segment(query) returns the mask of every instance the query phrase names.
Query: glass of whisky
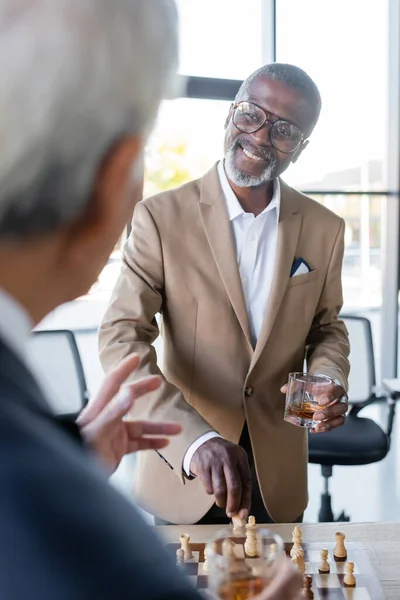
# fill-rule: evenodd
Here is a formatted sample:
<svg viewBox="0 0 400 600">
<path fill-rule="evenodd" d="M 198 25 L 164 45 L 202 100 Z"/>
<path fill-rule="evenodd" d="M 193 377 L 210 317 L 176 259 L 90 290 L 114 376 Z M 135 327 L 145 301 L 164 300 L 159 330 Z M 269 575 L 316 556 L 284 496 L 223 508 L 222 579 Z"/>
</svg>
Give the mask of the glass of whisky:
<svg viewBox="0 0 400 600">
<path fill-rule="evenodd" d="M 316 411 L 322 408 L 319 403 L 319 399 L 325 395 L 326 388 L 334 382 L 330 377 L 322 375 L 310 375 L 303 373 L 290 373 L 289 376 L 285 407 L 285 420 L 295 425 L 312 429 L 319 423 L 314 420 L 313 416 Z"/>
<path fill-rule="evenodd" d="M 276 559 L 284 553 L 284 545 L 281 537 L 266 529 L 248 526 L 247 532 L 242 535 L 233 534 L 232 529 L 219 532 L 207 545 L 206 550 L 208 565 L 208 581 L 209 589 L 213 596 L 222 600 L 247 600 L 261 593 L 268 585 L 274 574 Z"/>
</svg>

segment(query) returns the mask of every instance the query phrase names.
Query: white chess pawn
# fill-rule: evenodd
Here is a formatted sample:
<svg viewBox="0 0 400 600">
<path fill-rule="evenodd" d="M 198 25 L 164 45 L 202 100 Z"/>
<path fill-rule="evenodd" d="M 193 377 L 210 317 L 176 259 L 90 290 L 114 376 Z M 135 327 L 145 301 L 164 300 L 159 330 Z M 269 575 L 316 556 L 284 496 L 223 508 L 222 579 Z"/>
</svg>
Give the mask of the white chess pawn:
<svg viewBox="0 0 400 600">
<path fill-rule="evenodd" d="M 233 533 L 237 535 L 244 534 L 245 532 L 245 527 L 246 523 L 244 519 L 241 519 L 238 515 L 234 515 L 232 518 L 233 529 Z"/>
<path fill-rule="evenodd" d="M 204 552 L 204 557 L 203 570 L 204 572 L 208 572 L 209 570 L 209 566 L 207 552 L 207 547 L 205 547 Z"/>
<path fill-rule="evenodd" d="M 184 553 L 184 560 L 190 560 L 193 556 L 190 545 L 190 535 L 186 533 L 182 533 L 180 536 L 181 548 L 183 549 Z"/>
<path fill-rule="evenodd" d="M 176 551 L 177 565 L 180 566 L 184 564 L 184 552 L 182 548 L 181 548 Z"/>
<path fill-rule="evenodd" d="M 346 586 L 350 587 L 354 587 L 356 584 L 356 580 L 354 574 L 354 563 L 352 562 L 346 562 L 345 566 L 346 572 L 343 581 L 345 585 Z"/>
<path fill-rule="evenodd" d="M 222 542 L 222 556 L 229 559 L 233 561 L 234 560 L 236 559 L 234 548 L 235 543 L 231 540 L 227 539 Z"/>
<path fill-rule="evenodd" d="M 276 559 L 277 555 L 278 548 L 276 543 L 272 543 L 269 550 L 268 556 L 268 560 L 272 561 Z"/>
<path fill-rule="evenodd" d="M 328 560 L 328 550 L 324 548 L 320 550 L 320 553 L 321 561 L 318 567 L 319 573 L 330 573 L 330 566 Z"/>
</svg>

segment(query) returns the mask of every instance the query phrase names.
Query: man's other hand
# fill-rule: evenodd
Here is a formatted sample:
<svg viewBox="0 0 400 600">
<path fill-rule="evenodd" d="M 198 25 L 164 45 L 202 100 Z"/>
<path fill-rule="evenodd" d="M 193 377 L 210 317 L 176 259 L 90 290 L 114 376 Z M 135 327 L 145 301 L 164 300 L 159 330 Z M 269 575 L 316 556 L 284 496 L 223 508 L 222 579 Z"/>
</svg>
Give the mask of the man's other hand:
<svg viewBox="0 0 400 600">
<path fill-rule="evenodd" d="M 346 414 L 348 410 L 348 398 L 345 391 L 338 381 L 334 381 L 329 385 L 324 386 L 324 393 L 318 394 L 313 394 L 313 399 L 319 404 L 320 408 L 313 414 L 313 419 L 319 422 L 314 429 L 310 429 L 310 434 L 321 433 L 330 431 L 335 428 L 341 426 L 345 423 Z M 281 389 L 282 394 L 287 394 L 288 386 L 286 383 Z"/>
<path fill-rule="evenodd" d="M 83 409 L 77 420 L 83 438 L 95 451 L 107 466 L 115 470 L 124 455 L 142 450 L 158 450 L 168 445 L 169 440 L 166 436 L 176 435 L 181 432 L 181 426 L 174 423 L 156 423 L 145 421 L 132 421 L 124 419 L 136 400 L 159 388 L 161 381 L 160 376 L 152 376 L 143 378 L 132 383 L 123 385 L 128 378 L 138 367 L 141 359 L 136 355 L 131 355 L 107 376 L 97 396 Z"/>
<path fill-rule="evenodd" d="M 325 393 L 315 397 L 315 399 L 321 407 L 318 411 L 314 413 L 313 419 L 319 422 L 311 433 L 321 433 L 330 431 L 335 428 L 344 424 L 346 415 L 348 408 L 348 401 L 346 392 L 339 383 L 335 381 L 330 386 L 324 386 L 324 391 Z"/>
<path fill-rule="evenodd" d="M 251 496 L 251 475 L 247 455 L 243 448 L 222 438 L 216 437 L 207 441 L 197 449 L 192 458 L 190 466 L 190 472 L 201 480 L 207 493 L 215 496 L 217 506 L 225 509 L 228 517 L 238 514 L 241 518 L 246 519 L 250 508 Z"/>
<path fill-rule="evenodd" d="M 254 598 L 254 600 L 297 600 L 301 598 L 301 594 L 302 576 L 298 568 L 286 557 L 283 557 L 277 561 L 276 568 L 277 570 L 275 575 L 266 589 L 259 595 Z"/>
</svg>

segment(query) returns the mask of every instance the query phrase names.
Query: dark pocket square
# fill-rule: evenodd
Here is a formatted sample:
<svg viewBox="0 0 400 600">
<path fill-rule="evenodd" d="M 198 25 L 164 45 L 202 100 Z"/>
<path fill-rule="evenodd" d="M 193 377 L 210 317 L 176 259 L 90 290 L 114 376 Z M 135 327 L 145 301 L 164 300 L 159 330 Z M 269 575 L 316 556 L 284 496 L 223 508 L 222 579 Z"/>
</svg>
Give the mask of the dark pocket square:
<svg viewBox="0 0 400 600">
<path fill-rule="evenodd" d="M 300 257 L 296 259 L 295 259 L 292 265 L 291 271 L 290 273 L 290 277 L 307 273 L 311 271 L 311 269 L 307 262 L 301 257 Z"/>
</svg>

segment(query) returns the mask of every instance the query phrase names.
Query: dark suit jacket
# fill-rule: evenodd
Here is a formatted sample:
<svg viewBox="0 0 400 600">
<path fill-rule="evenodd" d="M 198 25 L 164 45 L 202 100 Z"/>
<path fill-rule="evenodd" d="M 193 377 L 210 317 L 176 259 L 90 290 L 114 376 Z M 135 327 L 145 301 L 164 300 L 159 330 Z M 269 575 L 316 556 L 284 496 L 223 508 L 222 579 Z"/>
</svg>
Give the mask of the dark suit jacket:
<svg viewBox="0 0 400 600">
<path fill-rule="evenodd" d="M 107 483 L 106 477 L 95 461 L 80 445 L 69 432 L 65 432 L 52 416 L 34 378 L 18 358 L 0 341 L 0 600 L 121 600 L 130 599 L 195 600 L 199 598 L 198 594 L 176 569 L 173 559 L 169 558 L 155 534 L 139 515 L 134 507 Z"/>
</svg>

